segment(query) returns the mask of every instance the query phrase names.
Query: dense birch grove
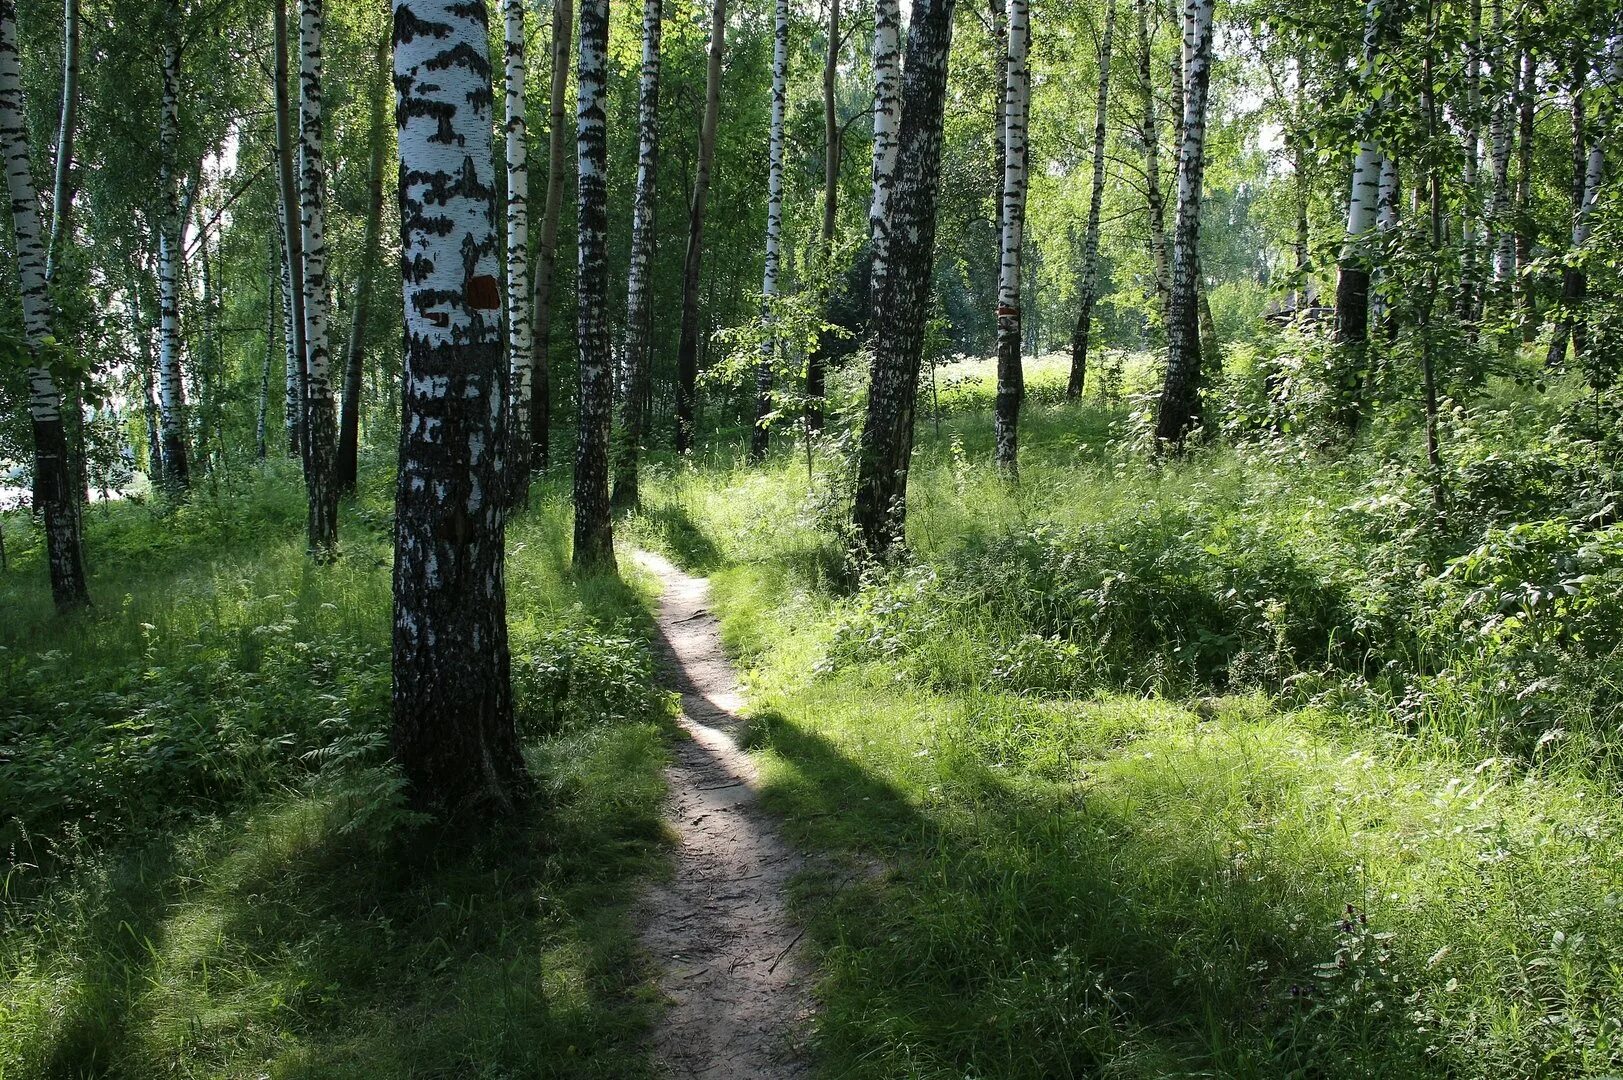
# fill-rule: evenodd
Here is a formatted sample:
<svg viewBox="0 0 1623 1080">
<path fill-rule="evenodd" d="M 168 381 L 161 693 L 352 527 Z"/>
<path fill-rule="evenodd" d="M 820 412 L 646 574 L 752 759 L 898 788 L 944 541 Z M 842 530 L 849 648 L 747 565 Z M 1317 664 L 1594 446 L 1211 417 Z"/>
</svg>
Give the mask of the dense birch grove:
<svg viewBox="0 0 1623 1080">
<path fill-rule="evenodd" d="M 839 545 L 842 581 L 909 558 L 909 483 L 924 424 L 939 443 L 966 363 L 996 363 L 991 439 L 959 450 L 1023 491 L 1021 424 L 1055 407 L 1038 372 L 1061 356 L 1065 401 L 1129 410 L 1112 435 L 1159 462 L 1258 437 L 1313 433 L 1315 453 L 1346 452 L 1380 424 L 1416 422 L 1420 451 L 1410 466 L 1443 529 L 1454 499 L 1445 477 L 1461 403 L 1520 364 L 1604 398 L 1618 382 L 1617 156 L 1623 29 L 1607 6 L 1571 0 L 1535 8 L 1510 0 L 1316 0 L 1305 7 L 1264 0 L 918 3 L 811 0 L 463 5 L 291 0 L 150 0 L 128 18 L 102 0 L 4 7 L 0 109 L 12 227 L 4 236 L 6 305 L 0 453 L 16 503 L 49 537 L 45 577 L 64 612 L 95 599 L 94 497 L 149 500 L 169 513 L 240 478 L 291 467 L 303 479 L 308 552 L 317 563 L 342 560 L 341 522 L 378 473 L 395 482 L 397 753 L 428 798 L 513 804 L 522 770 L 513 755 L 501 627 L 504 519 L 565 493 L 573 512 L 573 563 L 584 572 L 613 571 L 617 523 L 634 518 L 671 470 L 734 455 L 757 469 L 792 454 Z M 465 705 L 474 735 L 440 742 L 425 733 Z M 481 746 L 485 765 L 431 762 Z"/>
</svg>

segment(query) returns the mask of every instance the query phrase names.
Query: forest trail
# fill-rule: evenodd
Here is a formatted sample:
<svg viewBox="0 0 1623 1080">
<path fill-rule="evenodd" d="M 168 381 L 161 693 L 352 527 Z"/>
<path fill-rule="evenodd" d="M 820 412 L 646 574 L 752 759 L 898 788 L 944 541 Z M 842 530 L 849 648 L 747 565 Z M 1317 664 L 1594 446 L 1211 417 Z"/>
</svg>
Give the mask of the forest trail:
<svg viewBox="0 0 1623 1080">
<path fill-rule="evenodd" d="M 634 561 L 661 580 L 663 591 L 657 613 L 658 646 L 670 688 L 681 693 L 681 725 L 688 737 L 677 741 L 667 775 L 670 791 L 669 820 L 681 839 L 672 879 L 653 888 L 643 904 L 642 944 L 661 966 L 659 985 L 668 1006 L 655 1033 L 655 1056 L 675 1079 L 801 1078 L 809 1071 L 800 1046 L 812 1011 L 809 974 L 797 946 L 801 934 L 787 912 L 786 888 L 802 864 L 759 804 L 755 764 L 735 740 L 742 700 L 734 671 L 721 646 L 717 621 L 708 608 L 708 581 L 685 574 L 663 557 L 639 550 Z"/>
</svg>

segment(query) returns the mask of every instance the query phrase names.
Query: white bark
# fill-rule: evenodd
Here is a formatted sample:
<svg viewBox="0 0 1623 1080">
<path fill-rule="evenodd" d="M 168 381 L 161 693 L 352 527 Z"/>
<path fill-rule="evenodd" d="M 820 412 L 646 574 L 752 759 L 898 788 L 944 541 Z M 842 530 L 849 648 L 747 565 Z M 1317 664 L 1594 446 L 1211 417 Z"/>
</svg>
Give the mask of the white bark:
<svg viewBox="0 0 1623 1080">
<path fill-rule="evenodd" d="M 51 227 L 46 259 L 46 274 L 48 281 L 54 279 L 71 213 L 73 190 L 71 181 L 77 125 L 80 30 L 80 0 L 64 0 L 64 19 L 63 83 L 59 118 L 52 199 Z"/>
<path fill-rule="evenodd" d="M 295 331 L 296 316 L 292 270 L 285 240 L 287 235 L 286 212 L 278 200 L 277 209 L 279 232 L 277 245 L 280 265 L 280 297 L 282 308 L 282 332 L 285 358 L 284 381 L 285 388 L 284 407 L 285 436 L 290 453 L 296 455 L 300 452 L 302 424 L 302 360 Z"/>
<path fill-rule="evenodd" d="M 1576 250 L 1586 245 L 1593 228 L 1593 212 L 1599 200 L 1605 173 L 1607 141 L 1598 134 L 1610 130 L 1612 117 L 1615 113 L 1615 94 L 1619 84 L 1623 79 L 1623 34 L 1609 39 L 1605 58 L 1596 65 L 1602 93 L 1597 95 L 1604 102 L 1595 129 L 1598 135 L 1591 139 L 1584 177 L 1583 196 L 1575 219 L 1571 246 Z"/>
<path fill-rule="evenodd" d="M 995 423 L 995 459 L 1000 469 L 1011 477 L 1017 468 L 1018 418 L 1023 396 L 1021 295 L 1021 262 L 1027 186 L 1027 140 L 1030 85 L 1028 50 L 1030 39 L 1029 0 L 1009 0 L 1003 118 L 1004 169 L 1001 204 L 1001 256 L 996 320 L 998 344 L 998 381 Z"/>
<path fill-rule="evenodd" d="M 1185 0 L 1183 11 L 1183 104 L 1177 190 L 1177 214 L 1172 257 L 1172 282 L 1168 318 L 1169 346 L 1167 371 L 1156 435 L 1165 442 L 1179 444 L 1200 419 L 1200 346 L 1197 325 L 1197 281 L 1198 245 L 1204 160 L 1205 119 L 1212 54 L 1214 0 Z"/>
<path fill-rule="evenodd" d="M 1399 187 L 1399 174 L 1396 160 L 1389 156 L 1381 161 L 1377 205 L 1376 232 L 1383 236 L 1396 230 L 1400 222 Z M 1372 317 L 1378 322 L 1383 322 L 1388 314 L 1389 305 L 1385 295 L 1379 286 L 1381 271 L 1378 266 L 1372 276 L 1371 303 Z"/>
<path fill-rule="evenodd" d="M 527 128 L 525 81 L 526 77 L 525 0 L 502 0 L 504 23 L 504 49 L 506 201 L 506 244 L 509 393 L 511 397 L 509 430 L 513 455 L 528 454 L 532 438 L 531 413 L 534 371 L 534 342 L 529 253 Z"/>
<path fill-rule="evenodd" d="M 332 401 L 328 288 L 326 265 L 324 133 L 322 111 L 322 70 L 323 0 L 301 0 L 300 35 L 299 180 L 304 302 L 307 396 L 311 412 L 332 411 Z M 310 431 L 319 454 L 323 432 Z M 311 428 L 324 425 L 312 421 Z"/>
<path fill-rule="evenodd" d="M 891 207 L 899 149 L 899 134 L 901 115 L 901 57 L 900 34 L 901 19 L 898 0 L 875 0 L 875 31 L 872 50 L 875 84 L 873 128 L 873 192 L 869 221 L 872 249 L 872 276 L 871 295 L 876 298 L 882 294 L 882 280 L 889 263 Z"/>
<path fill-rule="evenodd" d="M 1461 217 L 1462 266 L 1459 305 L 1461 319 L 1474 320 L 1476 308 L 1476 290 L 1479 238 L 1476 218 L 1479 192 L 1480 144 L 1479 117 L 1481 94 L 1482 57 L 1480 0 L 1471 0 L 1469 14 L 1471 29 L 1466 44 L 1466 101 L 1463 122 L 1465 203 Z"/>
<path fill-rule="evenodd" d="M 578 67 L 577 130 L 578 191 L 577 200 L 577 254 L 578 432 L 574 491 L 575 517 L 573 562 L 577 568 L 606 569 L 614 566 L 608 468 L 608 448 L 613 390 L 607 310 L 607 210 L 606 91 L 609 0 L 581 0 Z"/>
<path fill-rule="evenodd" d="M 1494 236 L 1493 279 L 1497 288 L 1505 289 L 1514 278 L 1516 271 L 1515 232 L 1510 217 L 1510 197 L 1509 166 L 1513 130 L 1510 123 L 1513 89 L 1516 84 L 1516 56 L 1503 39 L 1504 21 L 1503 0 L 1492 0 L 1492 19 L 1494 46 L 1493 68 L 1495 75 L 1489 137 L 1491 153 L 1491 198 L 1488 217 L 1490 232 Z"/>
<path fill-rule="evenodd" d="M 0 99 L 0 143 L 16 241 L 16 261 L 22 305 L 24 335 L 31 359 L 38 360 L 27 367 L 28 405 L 31 418 L 37 423 L 58 422 L 61 417 L 61 396 L 55 380 L 40 354 L 51 334 L 52 314 L 47 284 L 45 239 L 42 235 L 38 197 L 31 169 L 13 0 L 0 0 Z"/>
<path fill-rule="evenodd" d="M 170 0 L 167 7 L 168 21 L 162 63 L 162 92 L 159 141 L 160 147 L 159 194 L 162 204 L 159 226 L 159 297 L 160 301 L 159 374 L 160 421 L 164 446 L 165 478 L 171 483 L 183 487 L 190 481 L 185 446 L 185 396 L 180 355 L 179 280 L 182 249 L 178 162 L 180 72 L 179 13 L 177 0 Z"/>
<path fill-rule="evenodd" d="M 772 408 L 773 368 L 778 346 L 773 307 L 779 292 L 783 198 L 784 121 L 787 87 L 789 0 L 776 0 L 775 9 L 773 80 L 769 135 L 768 179 L 768 212 L 762 292 L 762 317 L 765 334 L 756 377 L 757 400 L 756 423 L 752 438 L 751 457 L 756 460 L 763 458 L 767 448 L 767 420 Z"/>
</svg>

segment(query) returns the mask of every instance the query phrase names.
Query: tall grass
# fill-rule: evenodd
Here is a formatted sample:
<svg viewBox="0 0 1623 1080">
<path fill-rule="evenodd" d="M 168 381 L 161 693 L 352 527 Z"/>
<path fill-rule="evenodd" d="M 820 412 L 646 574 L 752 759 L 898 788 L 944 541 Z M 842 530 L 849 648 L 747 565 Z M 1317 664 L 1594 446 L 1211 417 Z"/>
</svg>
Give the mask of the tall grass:
<svg viewBox="0 0 1623 1080">
<path fill-rule="evenodd" d="M 1584 428 L 1567 387 L 1542 397 L 1497 381 L 1446 430 L 1450 517 L 1432 522 L 1411 427 L 1385 421 L 1355 449 L 1325 447 L 1307 433 L 1254 437 L 1171 461 L 1144 454 L 1134 402 L 1069 405 L 1040 388 L 1022 426 L 1022 482 L 1011 488 L 990 469 L 990 379 L 970 365 L 937 429 L 925 416 L 909 494 L 909 565 L 855 581 L 841 567 L 839 455 L 825 453 L 810 481 L 798 456 L 755 470 L 720 460 L 662 473 L 638 535 L 711 572 L 728 645 L 753 666 L 754 739 L 765 758 L 768 792 L 803 845 L 847 857 L 805 883 L 801 904 L 826 969 L 820 1045 L 828 1075 L 888 1077 L 1235 1076 L 1604 1076 L 1623 1068 L 1623 817 L 1617 802 L 1623 555 L 1603 506 L 1614 479 L 1602 435 Z"/>
</svg>

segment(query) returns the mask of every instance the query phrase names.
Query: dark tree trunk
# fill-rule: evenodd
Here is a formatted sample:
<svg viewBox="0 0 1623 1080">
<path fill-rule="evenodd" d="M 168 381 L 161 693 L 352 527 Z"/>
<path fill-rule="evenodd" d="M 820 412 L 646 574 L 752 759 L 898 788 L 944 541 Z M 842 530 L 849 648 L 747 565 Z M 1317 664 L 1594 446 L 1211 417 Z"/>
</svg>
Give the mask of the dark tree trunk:
<svg viewBox="0 0 1623 1080">
<path fill-rule="evenodd" d="M 1100 71 L 1097 90 L 1092 159 L 1092 174 L 1089 209 L 1084 242 L 1083 265 L 1078 288 L 1078 314 L 1071 341 L 1071 367 L 1066 395 L 1073 400 L 1082 396 L 1085 386 L 1092 315 L 1096 299 L 1100 226 L 1104 190 L 1110 74 L 1116 12 L 1114 0 L 1106 0 L 1106 21 L 1098 55 Z"/>
<path fill-rule="evenodd" d="M 694 188 L 689 207 L 689 228 L 684 265 L 678 356 L 675 445 L 679 454 L 691 449 L 694 432 L 699 346 L 699 292 L 701 280 L 705 222 L 719 111 L 727 0 L 713 0 L 712 22 L 707 64 L 705 109 L 700 130 Z"/>
<path fill-rule="evenodd" d="M 615 569 L 608 469 L 608 444 L 612 413 L 612 382 L 607 302 L 606 76 L 609 14 L 609 0 L 582 0 L 580 10 L 580 41 L 577 73 L 578 245 L 577 281 L 579 382 L 577 451 L 574 490 L 575 524 L 573 562 L 577 569 L 594 571 Z"/>
<path fill-rule="evenodd" d="M 535 269 L 536 311 L 534 330 L 534 369 L 531 381 L 530 421 L 532 437 L 530 468 L 544 474 L 550 467 L 551 401 L 550 351 L 556 260 L 556 244 L 566 179 L 567 120 L 565 107 L 573 30 L 573 0 L 554 0 L 552 31 L 548 181 L 540 242 Z"/>
<path fill-rule="evenodd" d="M 386 145 L 387 102 L 385 96 L 388 84 L 381 77 L 387 58 L 388 41 L 382 40 L 376 57 L 380 79 L 373 89 L 371 121 L 367 216 L 362 248 L 362 261 L 353 299 L 352 323 L 347 344 L 339 428 L 335 482 L 340 495 L 354 493 L 358 482 L 358 458 L 364 359 L 373 280 L 379 263 L 384 161 Z"/>
<path fill-rule="evenodd" d="M 914 0 L 906 50 L 899 160 L 890 207 L 889 265 L 875 309 L 879 314 L 867 412 L 860 443 L 853 519 L 861 552 L 872 558 L 883 558 L 904 542 L 907 482 L 913 443 L 916 400 L 930 295 L 939 188 L 944 99 L 948 68 L 953 0 Z"/>
<path fill-rule="evenodd" d="M 484 815 L 507 814 L 524 798 L 528 781 L 513 722 L 504 576 L 505 499 L 498 444 L 507 403 L 497 274 L 500 245 L 494 173 L 491 77 L 485 7 L 448 0 L 395 0 L 393 33 L 405 311 L 404 411 L 396 501 L 394 589 L 392 748 L 419 806 Z"/>
</svg>

